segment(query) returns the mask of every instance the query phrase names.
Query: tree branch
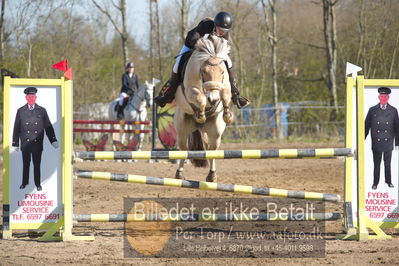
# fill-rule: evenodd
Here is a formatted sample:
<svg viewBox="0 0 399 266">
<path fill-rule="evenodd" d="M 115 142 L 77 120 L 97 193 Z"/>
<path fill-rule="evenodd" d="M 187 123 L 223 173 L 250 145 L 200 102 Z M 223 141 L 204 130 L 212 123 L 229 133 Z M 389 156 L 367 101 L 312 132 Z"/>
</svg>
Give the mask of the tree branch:
<svg viewBox="0 0 399 266">
<path fill-rule="evenodd" d="M 116 31 L 121 35 L 123 35 L 122 31 L 119 29 L 117 24 L 116 23 L 110 15 L 108 11 L 104 9 L 94 0 L 92 0 L 92 2 L 100 11 L 102 13 L 107 16 L 107 17 L 113 25 Z"/>
<path fill-rule="evenodd" d="M 300 44 L 308 46 L 313 48 L 325 50 L 327 48 L 325 47 L 316 45 L 302 42 L 298 40 L 293 39 L 295 40 L 294 41 Z"/>
<path fill-rule="evenodd" d="M 323 77 L 314 79 L 302 79 L 291 77 L 287 77 L 287 79 L 292 80 L 304 82 L 317 82 L 324 81 L 324 78 Z"/>
<path fill-rule="evenodd" d="M 122 11 L 121 7 L 115 4 L 114 1 L 111 1 L 111 3 L 114 7 L 120 11 Z"/>
</svg>

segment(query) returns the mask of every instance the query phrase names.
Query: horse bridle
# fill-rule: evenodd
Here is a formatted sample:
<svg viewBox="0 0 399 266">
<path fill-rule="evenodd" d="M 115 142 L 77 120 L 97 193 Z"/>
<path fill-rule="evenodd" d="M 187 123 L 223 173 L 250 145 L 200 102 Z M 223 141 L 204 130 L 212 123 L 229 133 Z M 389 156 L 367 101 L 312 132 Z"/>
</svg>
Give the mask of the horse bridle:
<svg viewBox="0 0 399 266">
<path fill-rule="evenodd" d="M 204 83 L 207 81 L 204 81 L 203 74 L 203 67 L 206 65 L 213 66 L 211 67 L 216 66 L 217 66 L 225 62 L 224 61 L 222 58 L 219 62 L 215 63 L 211 63 L 208 58 L 208 60 L 207 60 L 201 65 L 200 70 L 200 74 L 202 82 Z M 223 75 L 221 83 L 223 83 L 224 79 L 224 75 Z"/>
<path fill-rule="evenodd" d="M 225 62 L 224 61 L 223 59 L 216 63 L 212 63 L 207 60 L 201 65 L 200 70 L 200 74 L 202 83 L 205 83 L 203 76 L 203 71 L 202 69 L 204 65 L 216 66 L 221 64 Z M 206 117 L 208 117 L 212 114 L 215 113 L 217 107 L 220 103 L 221 101 L 219 98 L 219 101 L 214 105 L 210 107 L 206 108 L 205 113 Z M 184 97 L 191 107 L 195 112 L 199 110 L 198 107 L 193 104 L 189 102 L 186 96 L 185 91 L 184 85 L 183 83 L 181 84 L 182 88 L 182 92 Z M 205 95 L 206 93 L 206 91 L 202 85 L 202 90 Z M 224 79 L 224 74 L 222 79 L 221 83 L 223 83 Z"/>
</svg>

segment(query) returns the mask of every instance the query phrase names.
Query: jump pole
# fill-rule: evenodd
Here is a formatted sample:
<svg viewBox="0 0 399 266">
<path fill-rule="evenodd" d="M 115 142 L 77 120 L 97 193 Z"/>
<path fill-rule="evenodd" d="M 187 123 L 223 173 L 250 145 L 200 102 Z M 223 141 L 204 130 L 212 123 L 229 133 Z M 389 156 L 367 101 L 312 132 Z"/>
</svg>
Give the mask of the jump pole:
<svg viewBox="0 0 399 266">
<path fill-rule="evenodd" d="M 127 160 L 140 159 L 166 159 L 170 160 L 175 159 L 260 159 L 283 158 L 328 158 L 342 156 L 353 156 L 353 151 L 349 148 L 326 148 L 322 149 L 274 149 L 252 150 L 237 150 L 195 151 L 123 151 L 105 152 L 101 151 L 81 152 L 75 152 L 75 158 L 79 158 L 85 160 L 114 160 L 123 159 Z"/>
<path fill-rule="evenodd" d="M 314 192 L 306 192 L 273 188 L 248 186 L 244 185 L 227 184 L 199 181 L 164 178 L 137 175 L 114 173 L 89 171 L 83 170 L 76 170 L 75 175 L 79 178 L 83 178 L 101 180 L 125 182 L 141 184 L 175 187 L 189 188 L 194 189 L 214 191 L 219 191 L 246 194 L 250 194 L 275 197 L 303 199 L 333 202 L 340 202 L 340 196 L 336 194 L 330 194 Z"/>
<path fill-rule="evenodd" d="M 116 120 L 73 120 L 73 124 L 109 124 L 113 125 L 117 124 L 118 125 L 142 125 L 140 124 L 147 125 L 151 125 L 151 121 L 134 121 Z"/>
<path fill-rule="evenodd" d="M 278 213 L 262 213 L 258 214 L 244 213 L 239 213 L 235 214 L 218 214 L 206 215 L 202 214 L 174 215 L 160 215 L 152 214 L 154 215 L 132 214 L 74 214 L 74 221 L 79 222 L 224 222 L 228 222 L 235 221 L 233 222 L 250 221 L 330 221 L 342 219 L 341 213 L 300 213 L 296 214 Z"/>
<path fill-rule="evenodd" d="M 146 134 L 150 133 L 150 130 L 126 130 L 120 129 L 122 130 L 114 129 L 98 129 L 80 128 L 74 128 L 73 131 L 75 133 L 82 132 L 101 133 L 131 133 L 138 134 L 142 133 Z"/>
</svg>

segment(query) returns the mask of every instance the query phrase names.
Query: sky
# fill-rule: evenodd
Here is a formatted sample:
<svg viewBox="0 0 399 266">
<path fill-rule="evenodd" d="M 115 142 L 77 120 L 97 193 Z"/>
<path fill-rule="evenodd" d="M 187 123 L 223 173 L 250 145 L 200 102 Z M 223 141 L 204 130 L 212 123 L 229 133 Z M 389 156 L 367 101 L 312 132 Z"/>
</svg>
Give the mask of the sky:
<svg viewBox="0 0 399 266">
<path fill-rule="evenodd" d="M 150 25 L 149 24 L 149 0 L 125 0 L 128 6 L 127 13 L 132 13 L 134 14 L 129 20 L 132 27 L 132 31 L 134 34 L 136 42 L 142 47 L 148 46 Z M 205 0 L 188 0 L 191 5 L 191 9 L 189 13 L 189 23 L 196 9 L 200 5 L 207 1 Z M 159 10 L 159 14 L 161 15 L 163 9 L 170 5 L 176 5 L 177 0 L 158 0 Z M 176 12 L 176 16 L 180 16 L 180 13 Z M 192 16 L 190 16 L 191 12 Z"/>
<path fill-rule="evenodd" d="M 140 47 L 144 47 L 148 46 L 149 33 L 150 29 L 149 20 L 149 0 L 126 0 L 128 6 L 127 13 L 130 14 L 134 13 L 134 16 L 129 18 L 130 24 L 132 28 L 130 33 L 135 35 L 135 40 Z M 168 0 L 158 0 L 159 10 L 161 10 L 167 4 Z"/>
<path fill-rule="evenodd" d="M 138 45 L 143 48 L 147 48 L 149 45 L 149 32 L 150 28 L 149 21 L 149 0 L 126 0 L 128 29 L 129 35 L 133 37 Z M 68 4 L 74 2 L 73 8 L 74 15 L 80 15 L 84 17 L 93 17 L 94 12 L 92 12 L 95 8 L 90 0 L 59 0 L 51 2 L 61 7 L 71 6 Z M 26 6 L 28 0 L 6 0 L 6 15 L 10 21 L 19 17 L 21 6 Z M 213 0 L 188 0 L 190 6 L 189 17 L 189 24 L 198 13 L 197 10 L 207 2 L 211 4 Z M 180 0 L 158 0 L 159 10 L 159 14 L 162 16 L 164 9 L 171 6 L 176 6 Z M 34 18 L 33 14 L 40 15 L 36 13 L 33 10 L 24 17 L 25 21 L 34 27 Z M 109 26 L 110 38 L 112 38 L 112 34 L 114 34 L 114 30 L 110 22 L 108 25 Z M 110 0 L 97 0 L 103 7 L 105 3 L 110 3 Z M 45 0 L 30 0 L 30 3 L 37 3 Z M 181 16 L 177 11 L 175 16 Z M 98 10 L 94 10 L 95 12 L 99 12 Z M 161 19 L 169 19 L 164 17 Z M 118 0 L 113 1 L 118 2 Z"/>
</svg>

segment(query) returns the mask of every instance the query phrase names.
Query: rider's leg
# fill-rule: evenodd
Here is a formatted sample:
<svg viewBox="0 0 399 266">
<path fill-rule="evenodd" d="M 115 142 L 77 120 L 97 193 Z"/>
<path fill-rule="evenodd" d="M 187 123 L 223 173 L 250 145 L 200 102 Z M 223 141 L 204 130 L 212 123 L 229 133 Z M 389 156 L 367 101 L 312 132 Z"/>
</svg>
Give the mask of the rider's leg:
<svg viewBox="0 0 399 266">
<path fill-rule="evenodd" d="M 179 75 L 177 74 L 178 72 L 179 65 L 183 54 L 191 50 L 190 48 L 184 45 L 181 50 L 174 64 L 171 76 L 169 80 L 169 86 L 165 88 L 165 89 L 161 91 L 159 96 L 155 97 L 154 101 L 160 106 L 163 107 L 168 103 L 172 102 L 174 98 L 178 86 L 181 81 Z"/>
<path fill-rule="evenodd" d="M 117 112 L 117 119 L 122 120 L 124 117 L 123 111 L 127 104 L 128 100 L 128 95 L 126 93 L 122 92 L 120 95 L 119 102 L 119 104 Z"/>
<path fill-rule="evenodd" d="M 237 82 L 235 73 L 233 70 L 232 62 L 231 61 L 229 57 L 229 60 L 225 62 L 229 75 L 229 79 L 231 87 L 232 101 L 237 107 L 237 108 L 241 109 L 241 108 L 245 107 L 250 104 L 250 101 L 244 97 L 239 95 L 241 94 L 240 93 L 237 86 Z"/>
<path fill-rule="evenodd" d="M 163 107 L 168 103 L 172 102 L 174 98 L 178 86 L 180 82 L 180 78 L 178 74 L 172 71 L 171 76 L 168 82 L 169 83 L 167 87 L 163 90 L 161 91 L 160 95 L 154 98 L 155 103 L 160 106 Z"/>
</svg>

